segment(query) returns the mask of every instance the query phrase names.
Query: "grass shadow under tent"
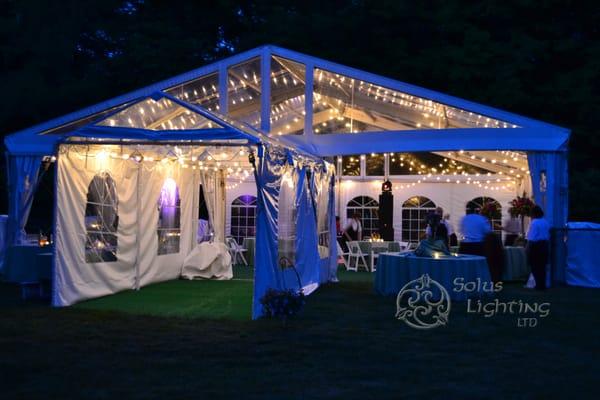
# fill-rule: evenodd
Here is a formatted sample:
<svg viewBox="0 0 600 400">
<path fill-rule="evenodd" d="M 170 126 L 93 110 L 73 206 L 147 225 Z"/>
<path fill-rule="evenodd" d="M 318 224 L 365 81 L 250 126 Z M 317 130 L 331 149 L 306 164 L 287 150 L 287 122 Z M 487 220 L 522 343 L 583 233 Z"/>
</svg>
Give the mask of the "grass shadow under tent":
<svg viewBox="0 0 600 400">
<path fill-rule="evenodd" d="M 234 279 L 225 281 L 211 280 L 175 280 L 153 284 L 142 288 L 138 291 L 130 290 L 107 296 L 82 302 L 74 305 L 75 308 L 106 311 L 114 311 L 142 315 L 170 317 L 247 320 L 251 319 L 253 287 L 253 268 L 244 266 L 235 266 L 234 271 Z"/>
</svg>

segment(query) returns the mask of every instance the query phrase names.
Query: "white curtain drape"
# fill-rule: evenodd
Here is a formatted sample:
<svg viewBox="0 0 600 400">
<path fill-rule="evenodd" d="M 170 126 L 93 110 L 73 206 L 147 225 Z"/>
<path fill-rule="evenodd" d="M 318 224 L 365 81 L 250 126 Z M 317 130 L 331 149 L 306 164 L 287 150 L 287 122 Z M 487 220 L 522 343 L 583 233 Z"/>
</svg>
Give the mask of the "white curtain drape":
<svg viewBox="0 0 600 400">
<path fill-rule="evenodd" d="M 126 160 L 119 157 L 97 156 L 98 149 L 65 146 L 57 159 L 57 205 L 55 267 L 53 285 L 53 306 L 66 306 L 82 300 L 110 294 L 127 289 L 134 289 L 148 284 L 178 278 L 185 258 L 190 253 L 197 225 L 194 218 L 194 209 L 198 206 L 193 193 L 199 189 L 194 183 L 193 170 L 175 162 L 161 163 L 147 162 L 137 163 L 130 159 Z M 106 253 L 105 247 L 92 261 L 87 257 L 89 250 L 89 228 L 86 224 L 86 212 L 90 184 L 98 174 L 109 174 L 114 183 L 117 199 L 115 210 L 117 214 L 116 244 L 111 257 L 103 257 Z M 168 251 L 160 251 L 159 236 L 165 232 L 159 229 L 160 197 L 167 181 L 167 186 L 179 195 L 179 211 L 171 211 L 178 216 L 166 219 L 172 225 Z M 121 150 L 125 152 L 134 151 L 124 146 Z M 151 152 L 152 148 L 141 150 Z"/>
</svg>

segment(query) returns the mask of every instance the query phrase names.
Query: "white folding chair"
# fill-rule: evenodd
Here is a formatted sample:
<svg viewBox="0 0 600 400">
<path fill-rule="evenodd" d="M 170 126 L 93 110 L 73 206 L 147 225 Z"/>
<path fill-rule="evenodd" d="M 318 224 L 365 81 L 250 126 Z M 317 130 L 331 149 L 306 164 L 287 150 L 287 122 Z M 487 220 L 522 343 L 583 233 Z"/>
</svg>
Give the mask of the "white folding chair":
<svg viewBox="0 0 600 400">
<path fill-rule="evenodd" d="M 337 246 L 338 262 L 339 264 L 339 258 L 341 257 L 343 261 L 344 267 L 345 265 L 346 270 L 349 270 L 349 264 L 348 260 L 349 252 L 344 252 L 339 242 L 336 241 Z"/>
<path fill-rule="evenodd" d="M 241 247 L 233 237 L 227 237 L 226 240 L 226 245 L 229 251 L 233 261 L 233 264 L 237 264 L 238 257 L 241 258 L 244 265 L 249 266 L 245 258 L 243 253 L 248 250 L 242 247 Z"/>
<path fill-rule="evenodd" d="M 400 250 L 401 252 L 409 250 L 410 244 L 409 242 L 401 241 L 396 242 L 399 244 Z"/>
<path fill-rule="evenodd" d="M 371 272 L 375 272 L 376 270 L 376 264 L 375 262 L 377 258 L 378 260 L 379 253 L 374 252 L 376 251 L 371 250 L 370 257 L 370 264 Z"/>
<path fill-rule="evenodd" d="M 349 250 L 348 261 L 350 270 L 358 271 L 359 265 L 361 260 L 363 265 L 363 266 L 368 273 L 369 267 L 365 258 L 366 254 L 361 251 L 360 247 L 358 242 L 354 241 L 350 241 L 348 244 Z M 352 262 L 353 258 L 355 261 L 354 267 L 352 267 Z"/>
</svg>

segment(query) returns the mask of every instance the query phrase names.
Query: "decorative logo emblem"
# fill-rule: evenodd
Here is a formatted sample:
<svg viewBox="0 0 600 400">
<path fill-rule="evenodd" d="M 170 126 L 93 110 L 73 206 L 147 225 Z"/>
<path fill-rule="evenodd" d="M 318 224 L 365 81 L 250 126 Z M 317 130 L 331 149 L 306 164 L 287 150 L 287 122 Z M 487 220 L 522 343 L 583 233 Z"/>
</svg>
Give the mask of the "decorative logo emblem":
<svg viewBox="0 0 600 400">
<path fill-rule="evenodd" d="M 410 326 L 417 329 L 430 329 L 447 324 L 451 305 L 449 294 L 443 286 L 436 281 L 430 278 L 428 274 L 424 274 L 419 278 L 409 282 L 399 291 L 396 302 L 397 308 L 396 318 L 405 322 Z"/>
</svg>

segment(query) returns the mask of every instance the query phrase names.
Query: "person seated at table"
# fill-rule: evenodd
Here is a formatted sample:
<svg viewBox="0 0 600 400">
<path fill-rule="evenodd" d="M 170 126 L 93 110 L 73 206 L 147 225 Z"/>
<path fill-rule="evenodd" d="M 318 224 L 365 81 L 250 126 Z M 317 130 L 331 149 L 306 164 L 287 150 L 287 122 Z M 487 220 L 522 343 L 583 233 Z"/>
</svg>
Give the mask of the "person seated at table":
<svg viewBox="0 0 600 400">
<path fill-rule="evenodd" d="M 428 214 L 426 218 L 427 225 L 426 232 L 426 238 L 434 240 L 440 240 L 444 242 L 446 249 L 449 245 L 448 232 L 447 228 L 442 219 L 443 211 L 442 207 L 438 207 L 435 212 Z"/>
<path fill-rule="evenodd" d="M 484 241 L 487 234 L 491 232 L 490 222 L 483 216 L 479 214 L 480 210 L 477 210 L 477 212 L 468 214 L 463 217 L 461 221 L 461 232 L 464 239 L 460 242 L 459 253 L 466 254 L 485 256 Z"/>
<path fill-rule="evenodd" d="M 504 224 L 501 229 L 505 232 L 504 246 L 514 246 L 515 241 L 518 237 L 521 230 L 521 222 L 519 218 L 515 216 L 511 216 L 505 220 Z"/>
<path fill-rule="evenodd" d="M 360 220 L 360 213 L 354 213 L 351 218 L 347 222 L 347 223 L 343 231 L 344 238 L 348 241 L 358 241 L 362 240 L 362 224 Z"/>
<path fill-rule="evenodd" d="M 448 237 L 448 228 L 443 219 L 444 210 L 441 207 L 437 207 L 434 212 L 428 214 L 425 218 L 427 224 L 427 228 L 425 228 L 425 238 L 432 238 L 435 240 L 442 240 L 447 247 L 449 246 Z"/>
<path fill-rule="evenodd" d="M 549 255 L 550 225 L 544 217 L 544 213 L 541 207 L 537 205 L 533 207 L 531 214 L 531 222 L 527 234 L 527 247 L 526 249 L 528 262 L 536 283 L 535 290 L 546 290 L 546 264 L 548 263 Z"/>
</svg>

